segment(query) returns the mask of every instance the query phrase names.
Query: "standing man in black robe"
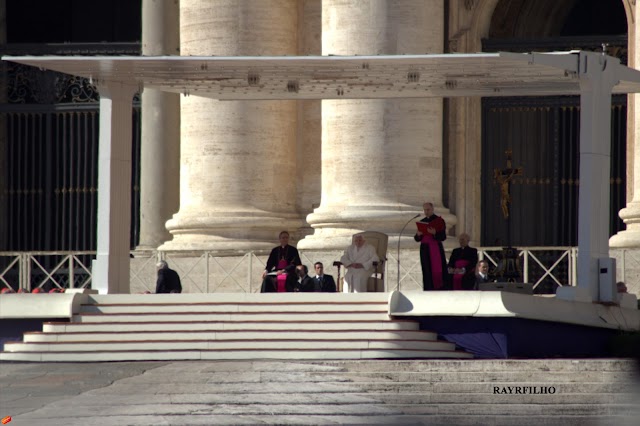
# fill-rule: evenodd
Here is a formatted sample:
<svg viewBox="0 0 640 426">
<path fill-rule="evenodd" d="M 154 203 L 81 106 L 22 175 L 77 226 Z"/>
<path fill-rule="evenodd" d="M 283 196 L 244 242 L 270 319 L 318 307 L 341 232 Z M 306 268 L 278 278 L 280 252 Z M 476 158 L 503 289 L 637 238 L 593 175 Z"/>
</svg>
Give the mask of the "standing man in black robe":
<svg viewBox="0 0 640 426">
<path fill-rule="evenodd" d="M 477 249 L 469 246 L 470 237 L 467 233 L 462 233 L 458 236 L 460 247 L 453 250 L 448 263 L 448 273 L 450 273 L 453 290 L 472 290 L 475 285 L 475 269 L 478 259 Z"/>
<path fill-rule="evenodd" d="M 166 293 L 181 293 L 182 289 L 181 282 L 179 276 L 176 271 L 173 270 L 168 267 L 168 263 L 165 261 L 161 261 L 156 264 L 157 271 L 158 277 L 157 275 L 156 292 L 157 294 Z"/>
<path fill-rule="evenodd" d="M 280 277 L 286 279 L 286 288 L 293 289 L 296 280 L 295 267 L 301 264 L 300 256 L 296 248 L 288 244 L 290 237 L 288 231 L 282 231 L 279 235 L 280 245 L 273 248 L 270 254 L 264 271 L 262 275 L 263 281 L 261 289 L 261 293 L 270 292 L 278 292 L 278 275 L 286 275 L 286 277 Z"/>
<path fill-rule="evenodd" d="M 433 204 L 429 202 L 424 202 L 423 207 L 425 217 L 418 222 L 418 231 L 414 237 L 415 241 L 420 242 L 420 255 L 423 278 L 423 290 L 445 290 L 446 261 L 442 241 L 446 240 L 446 227 L 445 222 L 441 217 L 434 214 L 434 208 Z M 421 227 L 427 231 L 422 233 Z M 426 223 L 426 226 L 420 225 L 420 223 Z"/>
</svg>

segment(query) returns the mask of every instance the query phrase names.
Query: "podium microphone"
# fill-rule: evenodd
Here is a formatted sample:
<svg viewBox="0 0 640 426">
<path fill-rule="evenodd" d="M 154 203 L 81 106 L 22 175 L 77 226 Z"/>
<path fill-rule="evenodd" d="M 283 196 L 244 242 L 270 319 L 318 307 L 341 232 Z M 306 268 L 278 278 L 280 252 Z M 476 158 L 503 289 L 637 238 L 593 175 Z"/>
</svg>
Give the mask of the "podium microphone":
<svg viewBox="0 0 640 426">
<path fill-rule="evenodd" d="M 397 251 L 397 290 L 400 291 L 400 246 L 402 234 L 405 229 L 410 222 L 420 216 L 420 212 L 407 221 L 401 230 L 399 234 L 398 240 Z"/>
</svg>

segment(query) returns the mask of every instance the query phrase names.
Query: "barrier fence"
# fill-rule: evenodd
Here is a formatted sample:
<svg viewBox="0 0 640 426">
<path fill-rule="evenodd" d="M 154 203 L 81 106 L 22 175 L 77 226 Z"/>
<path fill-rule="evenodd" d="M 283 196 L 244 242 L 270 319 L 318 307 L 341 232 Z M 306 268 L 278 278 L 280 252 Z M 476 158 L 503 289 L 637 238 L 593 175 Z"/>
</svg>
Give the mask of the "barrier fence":
<svg viewBox="0 0 640 426">
<path fill-rule="evenodd" d="M 158 251 L 136 253 L 135 265 L 131 269 L 131 285 L 153 292 L 155 262 L 166 259 L 180 274 L 182 281 L 191 283 L 192 292 L 209 293 L 221 289 L 227 292 L 257 292 L 265 257 L 250 251 L 234 257 L 217 255 L 213 252 L 205 251 L 191 254 L 188 262 L 181 261 L 185 253 Z M 0 252 L 0 289 L 7 287 L 29 291 L 38 288 L 48 291 L 53 288 L 91 288 L 91 262 L 95 255 L 92 251 L 76 252 Z M 524 282 L 532 283 L 535 291 L 542 293 L 553 293 L 558 286 L 575 286 L 577 278 L 577 247 L 527 247 L 519 249 L 519 264 Z M 399 283 L 401 289 L 418 289 L 422 288 L 419 257 L 404 255 L 400 270 L 400 283 L 396 282 L 398 260 L 390 250 L 385 265 L 385 289 L 389 291 L 397 289 Z M 489 260 L 491 270 L 499 264 L 501 247 L 478 248 L 479 258 Z M 303 263 L 311 266 L 318 258 L 318 252 L 300 252 Z M 329 274 L 331 262 L 327 260 L 324 265 Z"/>
</svg>

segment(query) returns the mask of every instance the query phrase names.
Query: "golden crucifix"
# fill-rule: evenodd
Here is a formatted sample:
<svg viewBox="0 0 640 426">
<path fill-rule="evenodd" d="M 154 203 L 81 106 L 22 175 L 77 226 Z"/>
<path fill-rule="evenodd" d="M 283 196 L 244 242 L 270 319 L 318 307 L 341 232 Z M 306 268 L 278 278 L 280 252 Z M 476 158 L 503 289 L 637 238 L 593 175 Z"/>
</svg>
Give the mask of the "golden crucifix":
<svg viewBox="0 0 640 426">
<path fill-rule="evenodd" d="M 508 205 L 511 203 L 510 186 L 511 181 L 514 176 L 523 176 L 523 167 L 512 168 L 512 150 L 508 149 L 505 153 L 507 157 L 507 165 L 505 169 L 494 169 L 494 178 L 500 186 L 501 194 L 501 207 L 505 219 L 509 219 L 509 209 Z"/>
</svg>

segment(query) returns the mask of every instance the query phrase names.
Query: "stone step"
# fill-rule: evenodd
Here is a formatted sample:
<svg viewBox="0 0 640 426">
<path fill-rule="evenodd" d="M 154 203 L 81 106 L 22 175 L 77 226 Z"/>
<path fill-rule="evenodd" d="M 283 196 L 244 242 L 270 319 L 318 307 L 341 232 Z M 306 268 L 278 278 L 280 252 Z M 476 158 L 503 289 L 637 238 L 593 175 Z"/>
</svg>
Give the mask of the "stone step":
<svg viewBox="0 0 640 426">
<path fill-rule="evenodd" d="M 437 404 L 491 404 L 496 403 L 497 395 L 487 394 L 441 394 L 362 392 L 340 393 L 324 392 L 313 394 L 313 403 L 341 405 L 356 404 L 391 404 L 414 405 Z M 195 403 L 211 405 L 219 404 L 243 405 L 247 404 L 266 405 L 275 404 L 310 405 L 310 397 L 309 393 L 299 393 L 292 389 L 287 392 L 267 393 L 245 393 L 240 400 L 237 393 L 232 394 L 224 393 L 211 393 L 191 394 L 187 393 L 165 394 L 157 394 L 154 401 L 161 404 L 178 404 Z M 561 403 L 566 405 L 577 404 L 637 405 L 638 399 L 637 395 L 629 394 L 611 393 L 591 394 L 581 393 L 579 394 L 562 394 Z M 558 395 L 512 395 L 499 399 L 499 404 L 525 404 L 530 403 L 546 405 L 553 405 L 559 403 Z M 100 400 L 104 405 L 115 405 L 125 403 L 127 397 L 118 393 L 101 395 Z M 208 376 L 201 373 L 196 377 L 187 376 L 186 380 L 196 383 L 212 383 L 208 380 Z M 92 399 L 91 395 L 75 398 L 77 403 L 90 403 Z M 168 383 L 166 378 L 162 381 L 149 381 L 149 386 L 154 386 L 160 383 Z M 227 381 L 219 382 L 220 386 L 226 386 Z"/>
<path fill-rule="evenodd" d="M 96 362 L 119 361 L 155 361 L 178 360 L 243 360 L 266 359 L 291 360 L 352 359 L 382 359 L 405 358 L 417 359 L 422 358 L 472 358 L 471 354 L 458 351 L 414 350 L 410 349 L 387 349 L 335 350 L 326 348 L 321 350 L 292 350 L 288 349 L 276 350 L 222 350 L 148 351 L 52 352 L 0 352 L 0 361 L 58 362 Z"/>
<path fill-rule="evenodd" d="M 388 306 L 386 302 L 341 303 L 337 302 L 311 303 L 307 302 L 267 303 L 220 303 L 207 302 L 203 303 L 152 303 L 86 304 L 81 305 L 80 314 L 90 314 L 103 313 L 107 314 L 118 313 L 160 313 L 165 312 L 188 313 L 207 313 L 252 312 L 297 312 L 305 314 L 310 311 L 319 312 L 345 311 L 354 312 L 369 312 L 388 313 Z"/>
<path fill-rule="evenodd" d="M 247 321 L 243 322 L 209 321 L 194 322 L 190 321 L 175 321 L 169 322 L 165 321 L 145 322 L 88 322 L 80 323 L 58 322 L 43 323 L 43 332 L 54 332 L 58 333 L 69 332 L 105 332 L 164 331 L 168 332 L 175 331 L 208 331 L 231 330 L 287 330 L 291 329 L 306 330 L 360 330 L 364 331 L 373 330 L 419 330 L 419 323 L 407 320 L 392 320 L 380 321 L 354 320 L 346 322 L 341 320 L 331 321 L 288 321 Z"/>
<path fill-rule="evenodd" d="M 282 349 L 296 350 L 323 349 L 359 350 L 364 349 L 403 349 L 455 351 L 455 345 L 447 342 L 411 340 L 376 340 L 362 339 L 334 340 L 296 340 L 270 339 L 263 335 L 263 339 L 241 340 L 201 340 L 177 341 L 165 340 L 121 341 L 117 340 L 85 342 L 81 341 L 67 342 L 33 342 L 29 343 L 17 342 L 5 342 L 4 350 L 8 352 L 38 352 L 117 351 L 178 350 L 259 350 Z"/>
<path fill-rule="evenodd" d="M 557 384 L 580 383 L 584 382 L 595 383 L 634 383 L 637 379 L 637 374 L 633 371 L 616 372 L 588 371 L 583 371 L 579 373 L 568 371 L 559 371 L 537 372 L 533 376 L 531 371 L 515 371 L 487 371 L 465 372 L 386 372 L 348 372 L 340 373 L 341 377 L 354 382 L 368 382 L 374 380 L 382 380 L 390 382 L 419 382 L 440 383 L 444 382 L 461 383 L 512 383 L 518 386 L 529 386 L 534 382 L 536 387 L 545 386 L 553 386 Z M 320 375 L 331 375 L 335 373 L 328 372 L 326 373 L 313 373 Z M 509 392 L 509 388 L 504 391 Z"/>
<path fill-rule="evenodd" d="M 350 330 L 275 330 L 271 329 L 255 330 L 242 330 L 194 331 L 171 332 L 146 330 L 133 332 L 114 331 L 106 332 L 25 332 L 24 337 L 24 342 L 59 342 L 82 341 L 86 342 L 111 340 L 128 341 L 155 340 L 166 340 L 173 341 L 206 339 L 211 340 L 248 340 L 268 337 L 278 339 L 312 339 L 321 341 L 339 339 L 360 339 L 364 337 L 376 340 L 394 340 L 398 339 L 411 340 L 428 340 L 437 341 L 436 333 L 424 331 L 392 331 Z"/>
<path fill-rule="evenodd" d="M 205 412 L 197 416 L 192 415 L 188 417 L 191 425 L 215 425 L 222 424 L 227 425 L 284 424 L 311 425 L 331 424 L 348 425 L 457 425 L 465 426 L 469 425 L 522 426 L 570 426 L 601 425 L 636 426 L 638 420 L 616 415 L 595 416 L 591 415 L 561 416 L 549 414 L 534 417 L 530 416 L 510 415 L 504 416 L 496 415 L 484 416 L 480 419 L 473 415 L 439 415 L 435 414 L 421 415 L 378 414 L 372 415 L 328 414 L 295 414 L 277 415 L 267 413 L 258 415 L 254 414 L 249 417 L 233 414 L 209 414 Z M 123 424 L 153 425 L 157 423 L 158 417 L 154 415 L 135 415 L 125 414 L 108 416 L 109 424 L 118 425 Z M 186 414 L 176 415 L 165 414 L 160 418 L 167 424 L 184 424 Z M 35 414 L 20 416 L 32 424 L 44 424 L 48 419 Z M 70 425 L 79 418 L 75 416 L 67 417 L 56 416 L 56 425 Z"/>
<path fill-rule="evenodd" d="M 323 304 L 329 303 L 346 304 L 357 304 L 376 303 L 388 305 L 390 293 L 196 293 L 184 293 L 180 294 L 124 294 L 88 295 L 88 304 L 152 304 L 175 303 L 224 303 L 247 304 L 253 303 L 285 305 L 291 303 L 300 303 Z"/>
<path fill-rule="evenodd" d="M 595 371 L 606 371 L 617 372 L 622 371 L 637 372 L 636 364 L 633 360 L 620 358 L 621 359 L 505 359 L 489 360 L 481 359 L 470 361 L 462 360 L 458 361 L 450 360 L 445 361 L 437 360 L 422 361 L 416 362 L 408 360 L 366 361 L 351 362 L 347 360 L 322 362 L 323 367 L 332 367 L 340 369 L 345 369 L 351 372 L 379 373 L 418 372 L 495 372 L 518 371 L 529 371 L 533 374 L 566 371 L 572 372 Z"/>
<path fill-rule="evenodd" d="M 220 321 L 231 322 L 254 321 L 297 321 L 301 322 L 316 321 L 343 321 L 347 323 L 350 319 L 364 321 L 382 321 L 391 319 L 387 314 L 374 311 L 356 312 L 340 312 L 336 311 L 331 313 L 308 312 L 264 312 L 248 313 L 244 312 L 234 313 L 198 313 L 194 314 L 189 312 L 165 312 L 126 314 L 92 314 L 74 315 L 72 321 L 82 323 L 109 322 L 153 322 L 190 321 L 194 322 L 205 321 Z"/>
<path fill-rule="evenodd" d="M 295 405 L 287 404 L 254 404 L 250 402 L 246 404 L 174 404 L 170 406 L 155 403 L 141 404 L 136 408 L 142 412 L 152 412 L 160 416 L 170 414 L 175 416 L 188 415 L 197 412 L 204 416 L 229 415 L 245 416 L 264 415 L 308 415 L 311 407 L 313 415 L 336 416 L 342 415 L 359 416 L 379 416 L 386 417 L 389 424 L 394 424 L 393 419 L 397 416 L 432 415 L 447 416 L 459 416 L 463 412 L 465 416 L 496 415 L 543 416 L 547 415 L 562 416 L 607 416 L 616 413 L 621 414 L 630 411 L 630 407 L 617 405 L 611 407 L 583 404 L 564 405 L 560 403 L 541 406 L 536 404 L 485 404 L 417 405 L 355 403 L 348 405 L 324 404 Z M 95 417 L 106 416 L 131 415 L 131 408 L 114 406 L 107 407 L 95 406 L 80 406 L 74 409 L 74 414 L 77 418 L 90 417 L 92 413 Z"/>
</svg>

